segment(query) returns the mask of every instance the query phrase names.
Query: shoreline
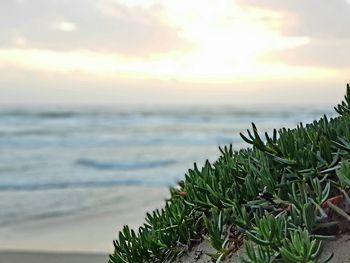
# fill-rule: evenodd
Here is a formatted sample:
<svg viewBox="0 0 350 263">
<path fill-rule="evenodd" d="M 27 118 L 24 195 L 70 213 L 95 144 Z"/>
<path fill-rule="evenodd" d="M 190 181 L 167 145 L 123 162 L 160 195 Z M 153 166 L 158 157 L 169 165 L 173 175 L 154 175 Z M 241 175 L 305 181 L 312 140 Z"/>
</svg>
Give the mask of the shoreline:
<svg viewBox="0 0 350 263">
<path fill-rule="evenodd" d="M 28 263 L 104 263 L 108 261 L 108 255 L 101 254 L 95 253 L 73 253 L 75 252 L 68 253 L 50 252 L 46 252 L 18 250 L 0 250 L 0 262 L 13 263 L 25 262 Z"/>
<path fill-rule="evenodd" d="M 145 222 L 145 214 L 159 208 L 163 208 L 166 199 L 169 195 L 169 191 L 167 188 L 145 187 L 115 187 L 107 190 L 117 192 L 117 196 L 116 202 L 112 202 L 106 207 L 87 213 L 83 213 L 77 212 L 76 214 L 57 218 L 47 218 L 39 220 L 27 221 L 17 225 L 6 226 L 0 227 L 0 252 L 5 251 L 19 251 L 39 253 L 47 253 L 80 254 L 91 253 L 108 255 L 114 251 L 113 240 L 117 238 L 119 232 L 124 225 L 130 225 L 136 229 Z M 127 203 L 121 198 L 128 195 L 133 196 Z M 0 260 L 0 262 L 8 262 Z"/>
</svg>

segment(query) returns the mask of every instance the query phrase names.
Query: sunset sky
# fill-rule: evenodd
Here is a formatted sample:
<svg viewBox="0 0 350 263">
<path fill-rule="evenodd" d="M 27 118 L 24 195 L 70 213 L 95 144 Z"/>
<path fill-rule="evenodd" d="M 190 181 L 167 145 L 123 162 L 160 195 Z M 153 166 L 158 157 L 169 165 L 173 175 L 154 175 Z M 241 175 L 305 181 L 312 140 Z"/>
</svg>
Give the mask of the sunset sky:
<svg viewBox="0 0 350 263">
<path fill-rule="evenodd" d="M 147 104 L 272 104 L 321 104 L 332 105 L 341 99 L 350 75 L 350 1 L 342 0 L 283 0 L 200 0 L 149 0 L 1 0 L 0 8 L 0 105 L 50 104 L 54 105 Z"/>
</svg>

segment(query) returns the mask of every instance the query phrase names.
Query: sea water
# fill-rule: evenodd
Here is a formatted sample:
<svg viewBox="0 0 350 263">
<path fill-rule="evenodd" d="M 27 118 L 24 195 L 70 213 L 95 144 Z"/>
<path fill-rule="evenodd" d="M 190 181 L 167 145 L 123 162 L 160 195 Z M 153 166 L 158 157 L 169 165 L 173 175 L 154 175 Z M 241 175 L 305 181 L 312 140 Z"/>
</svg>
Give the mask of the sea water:
<svg viewBox="0 0 350 263">
<path fill-rule="evenodd" d="M 235 150 L 246 146 L 238 134 L 251 127 L 251 122 L 255 122 L 261 132 L 270 131 L 274 128 L 295 126 L 301 122 L 306 123 L 318 118 L 324 114 L 333 115 L 332 111 L 322 108 L 240 107 L 206 107 L 136 107 L 122 108 L 108 107 L 56 108 L 50 107 L 32 108 L 1 108 L 0 116 L 0 228 L 31 221 L 69 216 L 78 213 L 94 214 L 101 210 L 122 213 L 115 205 L 119 202 L 130 202 L 139 196 L 123 194 L 118 196 L 118 189 L 127 186 L 161 188 L 175 185 L 196 161 L 200 166 L 207 159 L 214 161 L 219 155 L 218 146 L 233 144 Z"/>
</svg>

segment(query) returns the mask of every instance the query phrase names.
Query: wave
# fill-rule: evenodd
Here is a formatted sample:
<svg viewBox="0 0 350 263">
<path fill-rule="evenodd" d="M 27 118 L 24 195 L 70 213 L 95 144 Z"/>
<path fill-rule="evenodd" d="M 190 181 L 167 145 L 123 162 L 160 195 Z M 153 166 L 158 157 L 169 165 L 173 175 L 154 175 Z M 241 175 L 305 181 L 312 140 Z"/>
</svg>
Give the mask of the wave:
<svg viewBox="0 0 350 263">
<path fill-rule="evenodd" d="M 217 116 L 231 116 L 250 117 L 259 116 L 263 117 L 270 116 L 275 117 L 280 116 L 284 117 L 292 116 L 296 113 L 301 114 L 301 113 L 314 115 L 325 114 L 325 108 L 315 108 L 311 109 L 302 107 L 278 108 L 278 111 L 274 108 L 259 107 L 253 108 L 249 107 L 216 107 L 212 108 L 208 107 L 196 107 L 194 108 L 178 108 L 162 110 L 158 109 L 141 110 L 132 108 L 128 109 L 109 108 L 99 109 L 91 109 L 87 108 L 75 109 L 71 109 L 67 108 L 63 109 L 15 109 L 0 109 L 0 117 L 17 117 L 45 119 L 68 118 L 76 117 L 91 118 L 98 118 L 103 116 L 108 117 L 138 118 L 142 119 L 147 118 L 163 118 L 167 119 L 171 118 L 180 119 L 188 119 L 193 120 L 198 119 L 204 121 L 215 118 Z M 330 114 L 334 111 L 326 111 Z"/>
<path fill-rule="evenodd" d="M 79 113 L 71 111 L 36 111 L 14 110 L 12 111 L 5 111 L 0 113 L 1 118 L 2 117 L 22 117 L 26 118 L 31 117 L 41 119 L 47 119 L 66 118 L 70 118 L 80 114 Z"/>
<path fill-rule="evenodd" d="M 93 168 L 99 170 L 135 170 L 148 169 L 168 166 L 176 164 L 176 161 L 171 159 L 167 160 L 145 161 L 123 162 L 109 162 L 99 161 L 88 159 L 80 159 L 76 161 L 76 165 L 83 166 L 90 168 Z"/>
<path fill-rule="evenodd" d="M 167 180 L 163 180 L 159 178 L 156 180 L 150 181 L 139 179 L 123 179 L 119 180 L 97 181 L 92 181 L 60 182 L 29 184 L 6 184 L 0 185 L 0 192 L 8 192 L 12 191 L 16 192 L 21 191 L 32 191 L 55 190 L 67 189 L 82 188 L 110 187 L 121 186 L 141 186 L 164 187 L 168 187 L 174 183 L 171 179 Z"/>
</svg>

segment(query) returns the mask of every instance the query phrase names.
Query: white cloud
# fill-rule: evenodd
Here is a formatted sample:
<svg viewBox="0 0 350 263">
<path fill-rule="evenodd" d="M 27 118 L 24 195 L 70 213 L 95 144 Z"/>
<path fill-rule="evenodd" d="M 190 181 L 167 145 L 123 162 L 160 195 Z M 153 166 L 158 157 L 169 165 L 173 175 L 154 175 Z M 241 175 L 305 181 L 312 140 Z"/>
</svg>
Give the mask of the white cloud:
<svg viewBox="0 0 350 263">
<path fill-rule="evenodd" d="M 66 21 L 62 21 L 54 23 L 53 22 L 52 26 L 54 29 L 66 32 L 71 32 L 77 30 L 77 26 L 74 23 Z"/>
<path fill-rule="evenodd" d="M 14 38 L 13 41 L 14 45 L 17 47 L 26 47 L 28 43 L 28 41 L 25 37 L 19 36 L 18 36 Z"/>
<path fill-rule="evenodd" d="M 155 0 L 141 0 L 143 1 L 137 0 L 99 0 L 102 2 L 116 3 L 124 5 L 125 7 L 132 8 L 138 7 L 148 9 L 146 8 L 150 8 L 156 5 L 161 3 L 163 1 Z"/>
<path fill-rule="evenodd" d="M 161 7 L 148 9 L 137 6 L 129 7 L 114 0 L 76 0 L 72 1 L 62 0 L 47 0 L 25 1 L 19 5 L 12 0 L 0 1 L 0 47 L 16 47 L 12 41 L 14 36 L 19 35 L 24 36 L 27 40 L 30 48 L 71 51 L 83 49 L 102 52 L 111 52 L 135 56 L 148 56 L 153 54 L 188 49 L 191 45 L 186 39 L 179 37 L 179 29 L 163 21 L 160 15 L 162 11 Z"/>
<path fill-rule="evenodd" d="M 309 42 L 304 45 L 287 50 L 281 52 L 277 50 L 271 52 L 270 56 L 277 60 L 291 65 L 302 66 L 317 66 L 333 68 L 350 68 L 350 53 L 348 49 L 350 41 L 350 31 L 348 26 L 350 23 L 350 0 L 334 0 L 330 1 L 308 0 L 263 0 L 236 0 L 240 5 L 257 8 L 263 10 L 278 12 L 282 18 L 281 26 L 279 30 L 282 35 L 288 37 L 296 37 L 305 36 L 309 38 Z"/>
</svg>

